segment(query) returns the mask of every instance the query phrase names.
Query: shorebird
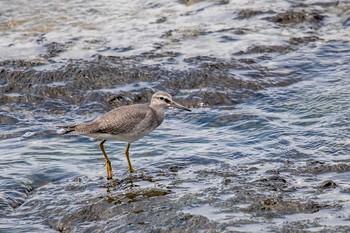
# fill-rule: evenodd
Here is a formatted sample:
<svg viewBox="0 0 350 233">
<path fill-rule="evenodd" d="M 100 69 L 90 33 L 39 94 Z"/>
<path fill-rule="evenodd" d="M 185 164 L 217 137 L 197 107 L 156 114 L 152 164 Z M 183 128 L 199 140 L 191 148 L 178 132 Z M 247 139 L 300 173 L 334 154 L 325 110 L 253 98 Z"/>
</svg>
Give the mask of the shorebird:
<svg viewBox="0 0 350 233">
<path fill-rule="evenodd" d="M 138 104 L 122 106 L 112 110 L 92 121 L 91 122 L 57 127 L 65 129 L 61 134 L 73 134 L 89 136 L 90 137 L 101 140 L 99 145 L 106 162 L 107 180 L 112 179 L 113 176 L 111 163 L 104 149 L 104 143 L 108 140 L 113 140 L 127 142 L 125 153 L 128 165 L 128 171 L 133 172 L 135 171 L 132 166 L 129 156 L 129 151 L 131 143 L 145 136 L 157 128 L 164 121 L 164 110 L 168 107 L 173 107 L 189 111 L 191 110 L 173 101 L 171 95 L 165 92 L 155 92 L 152 97 L 150 104 Z"/>
</svg>

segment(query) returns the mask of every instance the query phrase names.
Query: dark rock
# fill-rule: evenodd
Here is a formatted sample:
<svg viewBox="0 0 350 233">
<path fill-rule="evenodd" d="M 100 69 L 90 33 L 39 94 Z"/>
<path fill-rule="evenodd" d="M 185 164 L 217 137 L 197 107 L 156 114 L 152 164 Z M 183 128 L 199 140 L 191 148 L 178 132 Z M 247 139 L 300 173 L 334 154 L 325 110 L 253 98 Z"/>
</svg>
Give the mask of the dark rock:
<svg viewBox="0 0 350 233">
<path fill-rule="evenodd" d="M 321 189 L 333 189 L 337 187 L 338 186 L 335 182 L 331 180 L 329 180 L 322 182 L 322 184 L 318 187 Z"/>
<path fill-rule="evenodd" d="M 325 17 L 321 13 L 314 11 L 315 12 L 297 11 L 290 11 L 286 12 L 280 13 L 273 17 L 268 17 L 267 19 L 273 22 L 283 24 L 298 24 L 306 22 L 313 23 L 319 23 L 323 21 Z"/>
</svg>

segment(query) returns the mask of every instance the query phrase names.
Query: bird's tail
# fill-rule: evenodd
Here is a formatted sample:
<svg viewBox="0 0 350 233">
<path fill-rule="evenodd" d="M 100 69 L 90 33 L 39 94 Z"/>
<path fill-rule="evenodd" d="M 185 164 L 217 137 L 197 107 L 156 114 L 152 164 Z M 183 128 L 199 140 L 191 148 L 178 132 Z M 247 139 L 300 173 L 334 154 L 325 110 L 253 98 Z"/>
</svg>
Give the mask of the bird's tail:
<svg viewBox="0 0 350 233">
<path fill-rule="evenodd" d="M 56 131 L 60 134 L 72 134 L 72 133 L 74 134 L 76 127 L 76 125 L 58 125 L 60 126 L 55 126 L 61 130 Z"/>
</svg>

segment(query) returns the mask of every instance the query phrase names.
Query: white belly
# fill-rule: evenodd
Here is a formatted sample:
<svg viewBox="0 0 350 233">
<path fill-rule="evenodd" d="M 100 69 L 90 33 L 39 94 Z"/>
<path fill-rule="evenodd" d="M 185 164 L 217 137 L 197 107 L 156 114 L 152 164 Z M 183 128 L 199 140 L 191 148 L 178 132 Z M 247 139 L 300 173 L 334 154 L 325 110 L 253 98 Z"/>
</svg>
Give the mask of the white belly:
<svg viewBox="0 0 350 233">
<path fill-rule="evenodd" d="M 126 142 L 131 143 L 135 141 L 140 139 L 151 132 L 152 131 L 143 132 L 140 134 L 135 135 L 129 134 L 118 135 L 110 134 L 86 134 L 86 136 L 101 140 L 109 140 Z"/>
</svg>

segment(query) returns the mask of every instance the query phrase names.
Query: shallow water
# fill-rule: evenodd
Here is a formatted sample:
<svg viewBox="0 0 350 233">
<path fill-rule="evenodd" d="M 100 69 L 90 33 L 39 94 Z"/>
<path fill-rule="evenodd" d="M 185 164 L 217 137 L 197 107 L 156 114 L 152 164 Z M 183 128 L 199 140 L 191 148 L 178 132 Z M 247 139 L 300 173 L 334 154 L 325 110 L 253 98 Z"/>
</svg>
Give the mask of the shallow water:
<svg viewBox="0 0 350 233">
<path fill-rule="evenodd" d="M 104 146 L 111 159 L 116 180 L 109 183 L 105 181 L 104 161 L 96 141 L 81 136 L 63 136 L 56 133 L 55 125 L 86 121 L 94 118 L 112 107 L 92 98 L 107 93 L 140 93 L 161 87 L 170 88 L 164 79 L 145 80 L 136 78 L 128 82 L 92 90 L 77 90 L 78 101 L 71 103 L 64 95 L 41 101 L 40 97 L 46 93 L 30 93 L 26 89 L 6 90 L 7 82 L 1 82 L 0 135 L 0 232 L 122 232 L 133 231 L 152 232 L 161 229 L 181 232 L 185 229 L 198 230 L 251 232 L 312 231 L 349 232 L 350 202 L 349 165 L 350 101 L 350 49 L 346 11 L 350 5 L 346 1 L 328 5 L 308 0 L 308 10 L 321 11 L 325 18 L 319 30 L 311 31 L 317 24 L 310 23 L 276 26 L 272 21 L 263 19 L 283 10 L 299 3 L 291 1 L 268 2 L 262 6 L 260 2 L 252 2 L 249 8 L 262 11 L 245 18 L 242 9 L 249 9 L 244 4 L 207 1 L 192 4 L 140 2 L 114 5 L 105 0 L 86 4 L 78 1 L 62 3 L 35 1 L 36 7 L 23 7 L 16 13 L 21 26 L 17 27 L 14 20 L 0 28 L 5 37 L 1 44 L 1 60 L 21 59 L 22 54 L 15 51 L 32 48 L 24 52 L 27 59 L 41 60 L 33 69 L 39 71 L 62 69 L 69 58 L 90 59 L 98 54 L 124 56 L 143 64 L 161 64 L 172 70 L 186 70 L 190 67 L 202 66 L 210 63 L 199 61 L 190 64 L 186 59 L 201 55 L 210 56 L 220 60 L 251 59 L 256 66 L 234 67 L 227 72 L 237 75 L 240 79 L 258 83 L 262 80 L 270 85 L 252 90 L 244 87 L 233 90 L 224 89 L 219 85 L 191 88 L 180 82 L 176 96 L 186 104 L 192 104 L 190 98 L 200 98 L 199 93 L 207 88 L 215 97 L 227 93 L 248 96 L 234 105 L 223 101 L 216 105 L 199 108 L 199 103 L 190 113 L 172 109 L 167 110 L 166 119 L 157 130 L 131 145 L 131 158 L 134 168 L 146 171 L 130 176 L 126 171 L 127 165 L 124 156 L 124 143 L 108 142 Z M 319 38 L 283 51 L 257 51 L 238 53 L 258 45 L 271 45 L 290 46 L 290 37 L 305 37 L 308 33 Z M 179 56 L 152 57 L 140 56 L 140 61 L 133 56 L 148 52 L 158 43 L 162 44 L 162 51 L 179 52 Z M 47 51 L 42 43 L 36 42 L 39 37 L 48 42 L 59 41 L 64 45 L 63 52 L 47 58 Z M 70 79 L 43 83 L 55 91 L 74 82 Z M 14 6 L 24 3 L 17 1 L 13 5 L 1 3 L 3 19 L 10 16 Z M 38 22 L 42 17 L 50 19 L 43 33 Z M 169 13 L 163 26 L 153 23 L 165 13 Z M 59 9 L 56 15 L 41 11 L 42 7 Z M 195 22 L 208 18 L 212 20 L 198 29 Z M 86 16 L 84 24 L 74 16 L 94 11 Z M 277 79 L 293 81 L 273 87 Z M 170 30 L 174 30 L 171 40 L 161 35 Z M 138 31 L 138 37 L 130 41 L 130 36 Z M 149 21 L 144 22 L 144 14 L 150 15 Z M 12 65 L 13 70 L 28 69 Z M 234 33 L 226 31 L 234 24 Z M 245 30 L 244 34 L 237 33 L 238 28 Z M 120 50 L 114 48 L 129 48 L 132 44 L 132 49 Z M 112 27 L 118 27 L 120 31 L 113 31 Z M 68 13 L 64 18 L 60 11 Z M 107 22 L 119 22 L 115 26 Z M 186 37 L 189 27 L 191 36 Z"/>
</svg>

